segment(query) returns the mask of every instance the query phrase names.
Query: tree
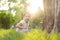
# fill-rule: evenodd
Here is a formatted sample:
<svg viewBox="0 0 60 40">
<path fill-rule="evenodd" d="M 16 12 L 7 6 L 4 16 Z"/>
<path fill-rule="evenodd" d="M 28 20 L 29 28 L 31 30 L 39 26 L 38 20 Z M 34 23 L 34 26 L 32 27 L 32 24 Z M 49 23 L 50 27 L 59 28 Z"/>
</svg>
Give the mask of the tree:
<svg viewBox="0 0 60 40">
<path fill-rule="evenodd" d="M 57 2 L 56 5 L 57 10 L 56 8 L 55 18 L 54 27 L 54 31 L 59 32 L 60 32 L 60 0 L 55 1 Z"/>
<path fill-rule="evenodd" d="M 46 30 L 49 34 L 51 32 L 54 27 L 54 23 L 55 21 L 54 18 L 55 20 L 56 9 L 56 5 L 57 1 L 56 3 L 57 0 L 44 0 L 44 9 L 45 17 L 43 23 L 43 30 Z"/>
</svg>

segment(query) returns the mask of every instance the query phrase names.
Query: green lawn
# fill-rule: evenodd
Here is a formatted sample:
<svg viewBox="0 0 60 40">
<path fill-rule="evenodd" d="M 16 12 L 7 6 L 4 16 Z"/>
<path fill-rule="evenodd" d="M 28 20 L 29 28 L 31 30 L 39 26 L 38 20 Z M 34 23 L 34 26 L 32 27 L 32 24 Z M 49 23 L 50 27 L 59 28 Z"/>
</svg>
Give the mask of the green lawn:
<svg viewBox="0 0 60 40">
<path fill-rule="evenodd" d="M 17 33 L 16 34 L 15 29 L 11 29 L 7 30 L 1 29 L 0 32 L 0 40 L 60 40 L 60 33 L 53 33 L 49 34 L 44 31 L 44 32 L 40 31 L 42 30 L 32 29 L 30 32 L 21 34 L 22 33 Z"/>
</svg>

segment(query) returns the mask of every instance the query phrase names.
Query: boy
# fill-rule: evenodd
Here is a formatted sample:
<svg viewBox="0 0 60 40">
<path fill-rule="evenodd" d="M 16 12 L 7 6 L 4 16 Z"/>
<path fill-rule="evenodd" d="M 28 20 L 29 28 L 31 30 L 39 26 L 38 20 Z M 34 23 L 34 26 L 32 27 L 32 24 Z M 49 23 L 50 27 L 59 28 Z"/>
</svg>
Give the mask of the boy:
<svg viewBox="0 0 60 40">
<path fill-rule="evenodd" d="M 25 32 L 29 32 L 30 27 L 29 27 L 30 15 L 31 14 L 25 14 L 23 18 L 24 19 L 20 21 L 16 26 L 17 26 L 16 31 L 17 32 L 23 32 L 21 33 Z"/>
</svg>

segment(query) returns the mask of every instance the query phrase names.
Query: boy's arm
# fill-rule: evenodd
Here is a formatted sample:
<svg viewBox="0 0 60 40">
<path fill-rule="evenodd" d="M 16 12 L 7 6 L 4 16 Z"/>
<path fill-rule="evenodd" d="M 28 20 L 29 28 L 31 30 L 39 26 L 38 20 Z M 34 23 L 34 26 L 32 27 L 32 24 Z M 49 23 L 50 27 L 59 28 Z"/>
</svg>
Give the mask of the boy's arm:
<svg viewBox="0 0 60 40">
<path fill-rule="evenodd" d="M 23 24 L 22 23 L 18 23 L 17 26 L 17 28 L 22 29 L 23 29 Z"/>
</svg>

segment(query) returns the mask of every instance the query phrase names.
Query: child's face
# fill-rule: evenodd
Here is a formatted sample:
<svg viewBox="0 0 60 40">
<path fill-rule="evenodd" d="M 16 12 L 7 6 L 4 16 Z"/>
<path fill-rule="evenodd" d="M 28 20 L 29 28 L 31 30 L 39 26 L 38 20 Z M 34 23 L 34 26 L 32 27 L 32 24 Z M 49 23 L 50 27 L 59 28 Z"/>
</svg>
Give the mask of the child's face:
<svg viewBox="0 0 60 40">
<path fill-rule="evenodd" d="M 27 23 L 30 19 L 30 15 L 25 15 L 24 18 Z"/>
</svg>

